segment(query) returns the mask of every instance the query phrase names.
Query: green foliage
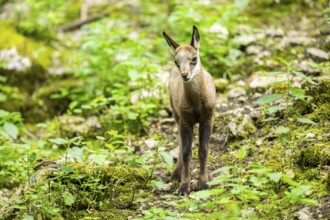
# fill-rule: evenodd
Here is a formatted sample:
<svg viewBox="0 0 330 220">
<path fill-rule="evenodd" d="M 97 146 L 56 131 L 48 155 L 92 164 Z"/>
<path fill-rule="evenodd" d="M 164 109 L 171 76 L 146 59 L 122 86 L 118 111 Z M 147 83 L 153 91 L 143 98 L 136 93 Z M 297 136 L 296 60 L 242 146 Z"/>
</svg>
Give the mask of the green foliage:
<svg viewBox="0 0 330 220">
<path fill-rule="evenodd" d="M 277 60 L 281 63 L 286 65 L 287 80 L 285 81 L 276 82 L 276 84 L 282 84 L 286 89 L 286 93 L 265 95 L 259 98 L 256 102 L 257 104 L 264 105 L 272 103 L 281 99 L 286 99 L 284 104 L 268 106 L 267 110 L 270 115 L 276 114 L 279 112 L 287 111 L 286 112 L 284 120 L 285 120 L 286 126 L 279 125 L 275 128 L 275 132 L 278 136 L 281 143 L 285 146 L 290 146 L 290 129 L 288 123 L 289 120 L 293 121 L 292 120 L 293 115 L 289 113 L 288 109 L 296 100 L 307 101 L 313 97 L 305 95 L 306 91 L 304 88 L 292 87 L 292 76 L 294 75 L 300 78 L 306 82 L 312 85 L 317 84 L 312 79 L 301 72 L 296 71 L 290 62 L 281 57 L 277 57 Z M 316 123 L 309 119 L 304 117 L 300 117 L 295 120 L 301 123 L 305 124 L 316 125 Z M 272 117 L 267 118 L 263 121 L 271 121 L 278 120 L 278 118 Z M 266 74 L 269 76 L 277 75 L 280 72 L 273 72 Z"/>
<path fill-rule="evenodd" d="M 272 211 L 275 209 L 279 209 L 287 207 L 297 203 L 302 204 L 316 205 L 318 202 L 307 197 L 311 192 L 311 186 L 300 184 L 281 172 L 274 172 L 269 168 L 259 165 L 253 164 L 246 170 L 237 166 L 227 166 L 217 169 L 212 173 L 219 174 L 208 183 L 212 189 L 194 192 L 191 196 L 183 198 L 177 197 L 170 197 L 166 198 L 167 204 L 174 207 L 176 211 L 171 211 L 158 207 L 154 207 L 144 212 L 144 217 L 138 219 L 156 219 L 160 218 L 165 219 L 170 219 L 176 215 L 178 209 L 181 214 L 182 219 L 196 218 L 211 219 L 216 217 L 216 219 L 226 219 L 253 218 L 251 219 L 277 218 L 281 218 L 281 213 Z M 276 192 L 280 187 L 284 193 L 278 195 Z M 242 178 L 242 172 L 251 174 Z"/>
</svg>

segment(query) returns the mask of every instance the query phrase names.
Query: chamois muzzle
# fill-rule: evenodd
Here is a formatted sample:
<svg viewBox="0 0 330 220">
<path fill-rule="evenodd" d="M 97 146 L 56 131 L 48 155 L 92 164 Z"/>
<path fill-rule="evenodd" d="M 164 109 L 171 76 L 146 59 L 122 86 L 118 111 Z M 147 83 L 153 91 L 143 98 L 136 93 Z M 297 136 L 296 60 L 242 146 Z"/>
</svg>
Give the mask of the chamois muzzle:
<svg viewBox="0 0 330 220">
<path fill-rule="evenodd" d="M 181 76 L 183 79 L 183 80 L 187 81 L 185 80 L 188 80 L 188 73 L 182 73 Z"/>
</svg>

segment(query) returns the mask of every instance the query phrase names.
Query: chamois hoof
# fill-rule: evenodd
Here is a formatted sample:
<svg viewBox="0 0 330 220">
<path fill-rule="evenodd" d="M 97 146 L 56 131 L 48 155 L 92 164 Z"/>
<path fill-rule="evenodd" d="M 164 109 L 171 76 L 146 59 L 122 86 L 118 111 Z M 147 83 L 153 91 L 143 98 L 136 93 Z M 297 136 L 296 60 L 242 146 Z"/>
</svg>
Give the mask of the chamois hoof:
<svg viewBox="0 0 330 220">
<path fill-rule="evenodd" d="M 171 178 L 172 182 L 173 180 L 176 181 L 180 182 L 181 178 L 181 170 L 179 171 L 175 170 L 172 175 Z"/>
<path fill-rule="evenodd" d="M 209 189 L 209 185 L 205 182 L 207 181 L 198 180 L 197 186 L 196 190 L 204 190 Z"/>
<path fill-rule="evenodd" d="M 180 196 L 188 196 L 190 192 L 190 188 L 188 184 L 189 183 L 184 183 L 186 184 L 181 184 L 177 191 L 177 194 Z"/>
</svg>

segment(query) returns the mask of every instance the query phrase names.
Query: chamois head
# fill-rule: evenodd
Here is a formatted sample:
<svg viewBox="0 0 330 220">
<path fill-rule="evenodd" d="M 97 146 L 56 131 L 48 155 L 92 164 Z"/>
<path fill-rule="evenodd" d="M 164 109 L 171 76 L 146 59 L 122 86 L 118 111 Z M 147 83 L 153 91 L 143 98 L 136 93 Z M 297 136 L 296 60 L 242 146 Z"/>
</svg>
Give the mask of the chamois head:
<svg viewBox="0 0 330 220">
<path fill-rule="evenodd" d="M 185 81 L 189 81 L 199 72 L 200 68 L 199 52 L 200 38 L 199 32 L 196 26 L 193 26 L 193 30 L 191 42 L 192 43 L 188 44 L 180 45 L 177 43 L 164 32 L 163 31 L 163 35 L 168 44 L 172 50 L 174 55 L 174 62 L 175 64 L 178 68 L 182 78 Z"/>
</svg>

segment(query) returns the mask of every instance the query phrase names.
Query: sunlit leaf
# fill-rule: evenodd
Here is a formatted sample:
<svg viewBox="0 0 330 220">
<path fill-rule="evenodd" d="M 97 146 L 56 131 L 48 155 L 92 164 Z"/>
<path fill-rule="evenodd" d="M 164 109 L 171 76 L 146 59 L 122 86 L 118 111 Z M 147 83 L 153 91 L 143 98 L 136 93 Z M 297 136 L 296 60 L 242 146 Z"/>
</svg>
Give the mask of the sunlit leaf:
<svg viewBox="0 0 330 220">
<path fill-rule="evenodd" d="M 256 186 L 260 186 L 268 182 L 268 180 L 266 178 L 253 176 L 250 178 L 250 181 Z"/>
<path fill-rule="evenodd" d="M 304 89 L 296 88 L 298 87 L 294 87 L 289 89 L 292 93 L 293 96 L 301 100 L 305 100 L 303 99 L 307 97 L 305 95 L 305 91 Z"/>
<path fill-rule="evenodd" d="M 316 123 L 309 119 L 307 118 L 301 117 L 297 119 L 298 121 L 302 123 L 315 125 Z"/>
<path fill-rule="evenodd" d="M 154 185 L 159 189 L 163 189 L 165 185 L 166 184 L 162 181 L 161 180 L 157 181 L 153 181 Z"/>
<path fill-rule="evenodd" d="M 104 164 L 107 157 L 106 155 L 92 154 L 94 155 L 89 156 L 89 159 L 93 162 L 99 165 L 103 165 Z"/>
<path fill-rule="evenodd" d="M 61 166 L 61 171 L 65 173 L 69 173 L 73 172 L 74 169 L 72 168 L 74 167 L 64 166 L 62 168 Z"/>
<path fill-rule="evenodd" d="M 279 119 L 276 117 L 269 117 L 265 119 L 262 120 L 265 122 L 274 121 Z"/>
<path fill-rule="evenodd" d="M 278 181 L 279 183 L 279 179 L 280 180 L 282 176 L 282 172 L 274 172 L 276 173 L 272 173 L 268 174 L 268 176 L 270 179 L 271 180 L 277 183 Z"/>
<path fill-rule="evenodd" d="M 212 174 L 214 174 L 226 171 L 230 170 L 234 167 L 232 166 L 225 166 L 220 168 L 219 168 L 213 171 Z"/>
<path fill-rule="evenodd" d="M 288 146 L 290 142 L 288 133 L 281 133 L 278 138 L 279 138 L 280 142 L 283 146 Z"/>
<path fill-rule="evenodd" d="M 168 166 L 172 167 L 174 163 L 173 161 L 173 157 L 168 153 L 166 152 L 162 152 L 160 153 L 162 157 Z"/>
<path fill-rule="evenodd" d="M 66 140 L 62 138 L 57 138 L 53 139 L 48 139 L 48 141 L 52 142 L 58 145 L 61 145 L 67 143 L 67 140 Z"/>
<path fill-rule="evenodd" d="M 34 220 L 34 217 L 32 215 L 24 214 L 23 218 L 21 219 L 26 220 Z"/>
<path fill-rule="evenodd" d="M 316 200 L 312 199 L 305 198 L 301 198 L 299 201 L 303 204 L 308 205 L 318 205 L 319 204 Z"/>
<path fill-rule="evenodd" d="M 4 131 L 9 134 L 12 138 L 16 139 L 18 134 L 18 130 L 16 126 L 12 123 L 8 122 L 5 122 L 3 126 Z"/>
<path fill-rule="evenodd" d="M 285 174 L 283 174 L 281 178 L 282 181 L 292 186 L 297 186 L 300 184 L 298 183 L 297 182 L 293 180 Z"/>
<path fill-rule="evenodd" d="M 73 204 L 75 200 L 74 196 L 70 193 L 68 192 L 64 192 L 63 195 L 64 203 L 67 205 L 71 205 Z"/>
<path fill-rule="evenodd" d="M 270 114 L 274 113 L 278 111 L 281 111 L 287 108 L 288 107 L 282 106 L 276 105 L 278 106 L 274 106 L 268 107 L 268 111 Z"/>
<path fill-rule="evenodd" d="M 77 162 L 81 163 L 82 162 L 83 150 L 83 149 L 76 147 L 72 147 L 74 148 L 68 148 L 68 150 L 67 150 L 69 155 L 77 160 Z"/>
<path fill-rule="evenodd" d="M 276 126 L 275 132 L 278 134 L 288 133 L 290 130 L 288 127 L 282 126 L 278 126 L 277 128 Z"/>
<path fill-rule="evenodd" d="M 312 80 L 312 79 L 301 72 L 295 71 L 293 71 L 294 74 L 299 77 L 303 79 L 304 79 L 310 83 L 316 85 L 314 84 L 318 84 L 316 82 Z"/>
<path fill-rule="evenodd" d="M 276 57 L 277 60 L 283 64 L 287 65 L 290 63 L 288 61 L 281 57 Z"/>
<path fill-rule="evenodd" d="M 272 95 L 267 95 L 259 98 L 256 102 L 258 104 L 266 104 L 276 101 L 282 97 L 284 95 L 280 94 L 270 94 Z"/>
<path fill-rule="evenodd" d="M 195 192 L 193 195 L 197 197 L 203 199 L 207 199 L 210 195 L 211 197 L 211 192 L 208 190 L 202 190 Z"/>
</svg>

